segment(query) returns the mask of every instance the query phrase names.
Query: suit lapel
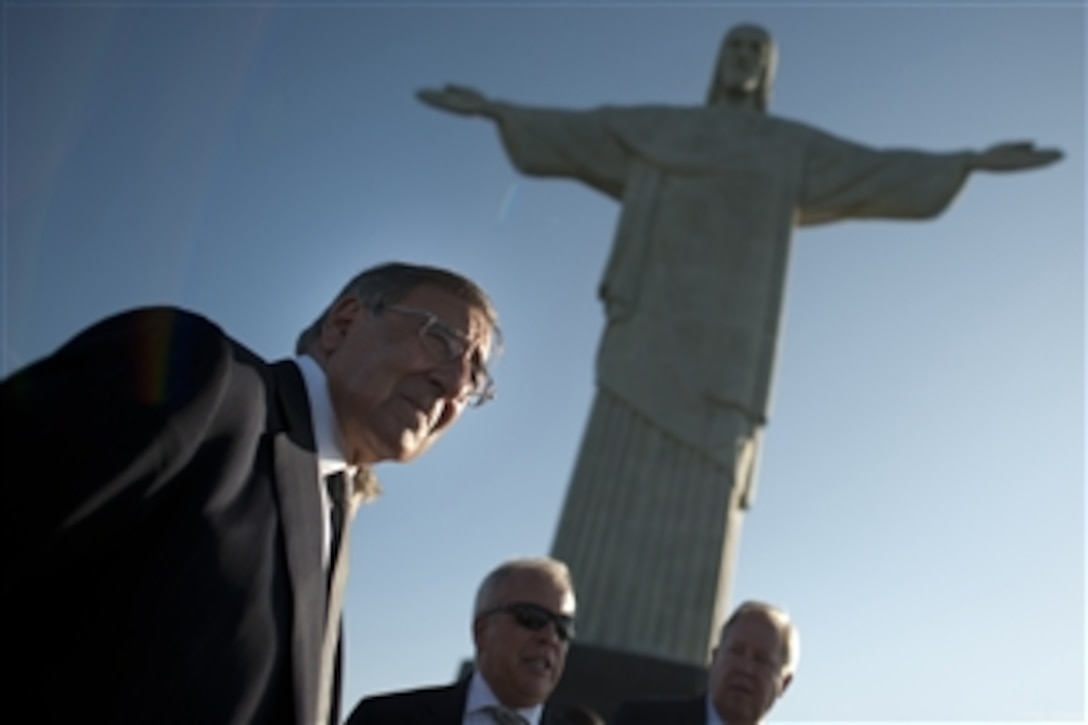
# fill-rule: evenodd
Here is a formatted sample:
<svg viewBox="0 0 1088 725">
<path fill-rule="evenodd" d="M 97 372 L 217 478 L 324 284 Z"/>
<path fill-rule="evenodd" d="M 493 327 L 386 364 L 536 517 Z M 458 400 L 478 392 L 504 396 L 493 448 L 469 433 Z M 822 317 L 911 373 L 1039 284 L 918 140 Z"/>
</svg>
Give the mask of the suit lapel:
<svg viewBox="0 0 1088 725">
<path fill-rule="evenodd" d="M 275 382 L 275 399 L 284 427 L 274 432 L 274 483 L 280 503 L 280 512 L 292 598 L 292 665 L 297 723 L 314 722 L 317 704 L 314 698 L 318 688 L 319 666 L 326 606 L 326 586 L 321 558 L 322 513 L 317 476 L 317 465 L 308 400 L 300 374 L 294 363 L 285 361 L 273 365 L 272 371 Z"/>
<path fill-rule="evenodd" d="M 693 700 L 689 701 L 688 710 L 685 722 L 691 725 L 706 725 L 707 716 L 706 705 L 706 700 L 705 696 L 701 696 Z"/>
<path fill-rule="evenodd" d="M 431 725 L 459 725 L 463 722 L 468 690 L 469 680 L 465 679 L 448 687 L 437 691 L 428 700 L 426 704 L 426 717 L 419 722 Z"/>
</svg>

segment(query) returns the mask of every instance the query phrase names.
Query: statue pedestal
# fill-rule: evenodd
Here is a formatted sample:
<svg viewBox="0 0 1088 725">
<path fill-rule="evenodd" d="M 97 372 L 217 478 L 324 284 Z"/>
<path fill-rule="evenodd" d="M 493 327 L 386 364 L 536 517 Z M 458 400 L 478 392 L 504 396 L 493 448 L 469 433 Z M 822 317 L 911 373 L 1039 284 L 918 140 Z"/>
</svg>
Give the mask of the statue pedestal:
<svg viewBox="0 0 1088 725">
<path fill-rule="evenodd" d="M 607 720 L 622 701 L 634 699 L 661 697 L 694 697 L 705 692 L 707 679 L 706 668 L 644 655 L 629 653 L 573 642 L 569 650 L 562 679 L 549 700 L 556 712 L 562 713 L 566 706 L 580 705 L 590 707 Z"/>
</svg>

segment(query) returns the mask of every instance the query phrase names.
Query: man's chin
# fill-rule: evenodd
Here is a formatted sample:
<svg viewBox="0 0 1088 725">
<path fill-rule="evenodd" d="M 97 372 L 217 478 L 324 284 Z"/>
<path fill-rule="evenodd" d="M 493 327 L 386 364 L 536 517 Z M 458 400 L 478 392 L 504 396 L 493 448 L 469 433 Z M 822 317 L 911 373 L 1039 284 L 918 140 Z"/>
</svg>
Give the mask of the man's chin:
<svg viewBox="0 0 1088 725">
<path fill-rule="evenodd" d="M 391 447 L 390 455 L 387 460 L 400 463 L 404 463 L 412 461 L 423 455 L 431 446 L 434 439 L 427 437 L 412 435 L 408 435 L 401 438 L 396 445 Z"/>
<path fill-rule="evenodd" d="M 356 449 L 361 455 L 355 458 L 353 462 L 366 464 L 374 464 L 384 462 L 405 463 L 416 459 L 429 449 L 436 437 L 420 434 L 413 430 L 401 430 L 392 432 L 388 435 L 373 435 Z"/>
<path fill-rule="evenodd" d="M 723 717 L 726 722 L 747 722 L 757 720 L 759 716 L 754 702 L 739 702 L 736 698 L 732 698 L 727 703 L 723 703 L 724 707 L 718 709 L 723 711 L 718 713 Z"/>
</svg>

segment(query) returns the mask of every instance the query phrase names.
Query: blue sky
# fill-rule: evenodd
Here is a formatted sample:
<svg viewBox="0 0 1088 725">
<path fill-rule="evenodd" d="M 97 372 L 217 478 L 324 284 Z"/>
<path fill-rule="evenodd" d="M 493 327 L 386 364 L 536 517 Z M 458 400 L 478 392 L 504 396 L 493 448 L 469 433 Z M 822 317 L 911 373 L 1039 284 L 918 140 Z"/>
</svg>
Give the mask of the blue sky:
<svg viewBox="0 0 1088 725">
<path fill-rule="evenodd" d="M 414 100 L 415 90 L 456 81 L 513 102 L 576 108 L 612 103 L 701 103 L 722 33 L 739 21 L 763 23 L 781 45 L 772 111 L 872 146 L 954 151 L 1025 138 L 1065 150 L 1065 160 L 1041 171 L 975 175 L 942 218 L 920 223 L 850 222 L 799 232 L 794 239 L 782 351 L 754 506 L 745 522 L 732 601 L 760 597 L 788 607 L 802 631 L 801 669 L 773 721 L 1081 721 L 1085 714 L 1085 10 L 1082 3 L 772 3 L 703 5 L 486 3 L 429 5 L 7 2 L 3 9 L 3 229 L 0 334 L 5 374 L 51 350 L 94 319 L 137 304 L 174 303 L 202 312 L 267 358 L 281 358 L 342 282 L 364 267 L 394 258 L 451 266 L 483 283 L 499 307 L 507 337 L 495 403 L 473 412 L 418 464 L 381 469 L 386 497 L 356 519 L 348 616 L 346 705 L 370 693 L 449 681 L 470 650 L 469 613 L 478 579 L 507 556 L 547 553 L 592 395 L 592 361 L 603 318 L 594 296 L 616 218 L 616 204 L 578 183 L 519 178 L 487 123 L 437 113 Z"/>
</svg>

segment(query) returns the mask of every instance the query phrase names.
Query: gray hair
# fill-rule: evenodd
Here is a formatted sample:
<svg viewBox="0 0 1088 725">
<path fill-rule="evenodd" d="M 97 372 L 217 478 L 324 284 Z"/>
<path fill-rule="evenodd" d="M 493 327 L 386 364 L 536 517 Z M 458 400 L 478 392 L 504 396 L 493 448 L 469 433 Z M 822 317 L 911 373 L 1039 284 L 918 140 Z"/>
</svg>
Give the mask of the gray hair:
<svg viewBox="0 0 1088 725">
<path fill-rule="evenodd" d="M 395 302 L 418 286 L 426 284 L 435 286 L 457 297 L 483 313 L 490 327 L 492 350 L 498 350 L 501 345 L 501 332 L 499 328 L 497 312 L 485 292 L 472 281 L 456 273 L 440 268 L 394 262 L 385 264 L 365 270 L 349 281 L 333 301 L 312 324 L 301 332 L 296 342 L 295 353 L 300 355 L 307 353 L 318 339 L 323 324 L 336 302 L 348 295 L 356 297 L 371 309 L 380 302 Z"/>
<path fill-rule="evenodd" d="M 782 674 L 789 675 L 795 671 L 799 660 L 800 652 L 800 644 L 799 633 L 787 612 L 783 609 L 765 602 L 750 600 L 739 605 L 721 627 L 719 640 L 719 644 L 725 637 L 732 625 L 745 615 L 758 614 L 770 621 L 777 629 L 783 642 L 782 660 L 783 658 Z"/>
<path fill-rule="evenodd" d="M 521 557 L 506 561 L 490 572 L 481 583 L 477 592 L 474 609 L 474 617 L 498 605 L 498 599 L 503 588 L 512 578 L 527 573 L 534 573 L 550 579 L 565 591 L 573 594 L 573 585 L 569 569 L 564 562 L 548 557 Z"/>
<path fill-rule="evenodd" d="M 725 100 L 727 96 L 727 90 L 721 81 L 721 71 L 722 61 L 727 49 L 730 38 L 736 32 L 740 30 L 756 30 L 767 39 L 767 56 L 762 75 L 756 93 L 755 103 L 757 110 L 764 113 L 768 110 L 776 71 L 778 56 L 777 46 L 768 31 L 760 26 L 752 24 L 739 24 L 730 29 L 724 37 L 719 49 L 714 68 L 712 79 L 707 96 L 707 104 L 711 105 Z"/>
</svg>

